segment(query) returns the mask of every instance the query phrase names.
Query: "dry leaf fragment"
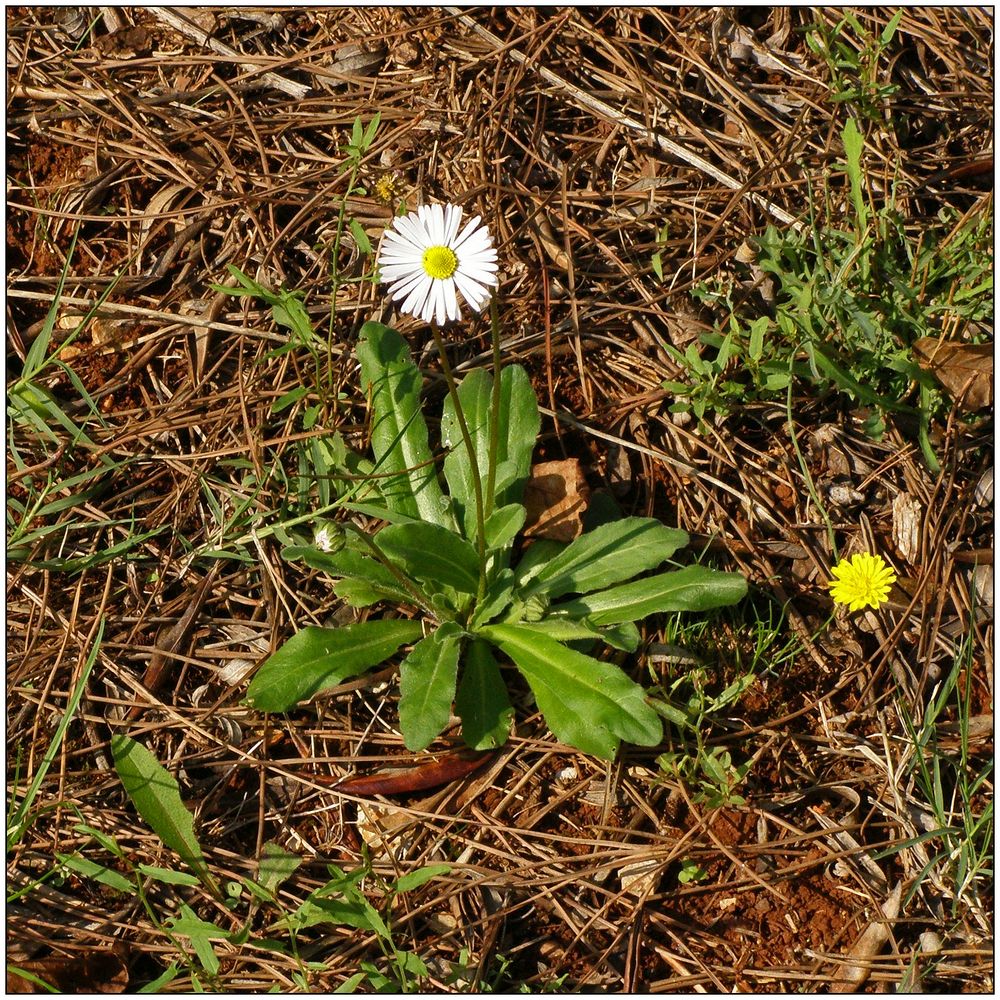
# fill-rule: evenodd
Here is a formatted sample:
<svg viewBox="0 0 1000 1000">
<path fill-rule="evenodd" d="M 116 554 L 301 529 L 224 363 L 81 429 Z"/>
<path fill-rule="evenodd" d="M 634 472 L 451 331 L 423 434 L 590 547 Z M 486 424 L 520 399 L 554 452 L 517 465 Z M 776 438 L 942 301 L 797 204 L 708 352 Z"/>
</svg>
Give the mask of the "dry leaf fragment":
<svg viewBox="0 0 1000 1000">
<path fill-rule="evenodd" d="M 993 404 L 993 354 L 994 348 L 992 344 L 972 344 L 942 341 L 932 337 L 925 337 L 916 341 L 913 346 L 916 359 L 921 368 L 933 374 L 965 410 L 974 411 Z"/>
<path fill-rule="evenodd" d="M 380 795 L 410 794 L 439 787 L 467 776 L 479 769 L 495 752 L 491 751 L 459 751 L 436 760 L 405 768 L 351 777 L 340 782 L 335 786 L 337 790 L 361 797 Z"/>
<path fill-rule="evenodd" d="M 642 860 L 623 865 L 619 870 L 619 877 L 622 890 L 630 895 L 638 897 L 644 897 L 656 891 L 663 868 L 663 862 L 656 858 L 647 858 Z"/>
<path fill-rule="evenodd" d="M 334 58 L 328 69 L 331 74 L 346 77 L 361 77 L 374 75 L 379 71 L 385 61 L 388 49 L 384 42 L 379 41 L 375 43 L 358 43 L 352 42 L 339 46 L 334 53 Z"/>
<path fill-rule="evenodd" d="M 568 542 L 582 534 L 582 516 L 586 508 L 590 492 L 577 458 L 539 463 L 533 466 L 531 479 L 526 485 L 523 498 L 527 513 L 525 536 Z"/>
<path fill-rule="evenodd" d="M 857 992 L 869 976 L 873 959 L 877 956 L 889 938 L 891 926 L 899 915 L 902 892 L 902 883 L 898 882 L 881 907 L 881 916 L 872 920 L 851 949 L 843 968 L 842 977 L 831 984 L 830 993 L 846 993 Z"/>
</svg>

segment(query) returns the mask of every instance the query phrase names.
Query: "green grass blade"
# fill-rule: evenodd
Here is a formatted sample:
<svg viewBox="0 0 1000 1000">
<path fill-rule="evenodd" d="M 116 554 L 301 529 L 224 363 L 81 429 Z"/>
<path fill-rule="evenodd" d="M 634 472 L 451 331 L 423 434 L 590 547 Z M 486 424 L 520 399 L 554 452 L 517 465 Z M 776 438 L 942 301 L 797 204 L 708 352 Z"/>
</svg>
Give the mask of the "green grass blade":
<svg viewBox="0 0 1000 1000">
<path fill-rule="evenodd" d="M 19 842 L 27 827 L 28 813 L 48 772 L 60 748 L 67 729 L 72 720 L 86 687 L 90 674 L 98 655 L 103 636 L 105 621 L 102 617 L 92 646 L 78 680 L 71 694 L 66 709 L 50 744 L 44 755 L 34 778 L 24 798 L 8 818 L 8 824 L 6 845 L 8 852 Z"/>
</svg>

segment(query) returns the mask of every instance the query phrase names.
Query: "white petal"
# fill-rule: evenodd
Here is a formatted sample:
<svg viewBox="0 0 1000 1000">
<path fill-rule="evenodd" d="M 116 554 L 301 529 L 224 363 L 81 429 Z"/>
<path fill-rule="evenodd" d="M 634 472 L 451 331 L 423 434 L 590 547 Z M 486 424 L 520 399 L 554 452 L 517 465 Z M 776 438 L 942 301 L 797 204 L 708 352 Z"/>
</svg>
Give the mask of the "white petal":
<svg viewBox="0 0 1000 1000">
<path fill-rule="evenodd" d="M 445 235 L 444 244 L 451 247 L 457 234 L 463 212 L 460 206 L 453 205 L 447 205 L 445 211 Z"/>
<path fill-rule="evenodd" d="M 496 259 L 496 252 L 490 245 L 472 246 L 472 241 L 470 240 L 463 246 L 455 250 L 456 256 L 463 261 L 473 261 L 481 259 L 492 260 Z"/>
<path fill-rule="evenodd" d="M 419 208 L 421 222 L 427 234 L 429 245 L 438 245 L 436 226 L 435 205 L 424 205 Z"/>
<path fill-rule="evenodd" d="M 397 301 L 402 298 L 419 285 L 422 281 L 427 280 L 427 276 L 421 272 L 394 281 L 390 286 L 389 291 L 392 298 Z"/>
<path fill-rule="evenodd" d="M 431 282 L 426 299 L 419 311 L 419 316 L 424 322 L 429 323 L 433 320 L 434 314 L 434 304 L 435 292 L 433 282 Z M 414 315 L 418 315 L 415 311 Z"/>
<path fill-rule="evenodd" d="M 456 273 L 453 280 L 465 300 L 471 307 L 477 311 L 481 311 L 482 307 L 485 303 L 487 296 L 486 290 L 480 285 L 456 271 Z"/>
<path fill-rule="evenodd" d="M 410 261 L 387 263 L 381 260 L 379 264 L 381 280 L 394 280 L 399 277 L 406 275 L 423 272 L 421 266 Z"/>
<path fill-rule="evenodd" d="M 432 232 L 434 240 L 434 245 L 445 245 L 445 225 L 444 210 L 443 206 L 439 204 L 431 205 L 434 224 Z"/>
<path fill-rule="evenodd" d="M 496 286 L 498 283 L 495 272 L 495 267 L 492 271 L 481 268 L 472 268 L 465 266 L 459 268 L 456 274 L 460 274 L 464 278 L 486 286 Z"/>
<path fill-rule="evenodd" d="M 431 245 L 426 228 L 418 218 L 411 215 L 396 219 L 396 227 L 410 246 L 424 248 Z"/>
<path fill-rule="evenodd" d="M 459 319 L 460 315 L 456 290 L 456 284 L 452 277 L 441 282 L 440 283 L 445 304 L 448 321 L 455 321 Z"/>
<path fill-rule="evenodd" d="M 422 250 L 408 243 L 396 244 L 383 243 L 379 253 L 379 261 L 384 259 L 392 261 L 410 260 L 419 261 L 422 256 Z"/>
<path fill-rule="evenodd" d="M 434 280 L 429 298 L 429 306 L 433 318 L 439 326 L 443 323 L 445 318 L 443 304 L 443 298 L 441 294 L 441 283 Z"/>
<path fill-rule="evenodd" d="M 452 248 L 457 251 L 475 232 L 480 221 L 480 216 L 476 215 L 466 225 L 452 245 Z M 485 236 L 487 240 L 489 239 L 488 232 L 484 227 L 481 231 Z"/>
<path fill-rule="evenodd" d="M 416 271 L 411 267 L 404 268 L 395 271 L 391 271 L 383 267 L 379 274 L 379 281 L 387 282 L 391 285 L 398 285 L 401 281 L 409 282 L 422 275 L 423 271 Z"/>
<path fill-rule="evenodd" d="M 423 280 L 419 281 L 399 308 L 401 312 L 415 316 L 420 315 L 429 296 L 432 285 L 431 279 L 427 275 L 422 275 Z"/>
<path fill-rule="evenodd" d="M 379 257 L 378 261 L 378 265 L 383 271 L 404 267 L 411 271 L 422 271 L 421 258 L 416 256 L 408 257 Z"/>
<path fill-rule="evenodd" d="M 419 267 L 422 261 L 423 250 L 407 245 L 406 245 L 398 250 L 394 247 L 383 247 L 379 257 L 380 261 L 385 261 L 389 263 L 410 262 Z"/>
</svg>

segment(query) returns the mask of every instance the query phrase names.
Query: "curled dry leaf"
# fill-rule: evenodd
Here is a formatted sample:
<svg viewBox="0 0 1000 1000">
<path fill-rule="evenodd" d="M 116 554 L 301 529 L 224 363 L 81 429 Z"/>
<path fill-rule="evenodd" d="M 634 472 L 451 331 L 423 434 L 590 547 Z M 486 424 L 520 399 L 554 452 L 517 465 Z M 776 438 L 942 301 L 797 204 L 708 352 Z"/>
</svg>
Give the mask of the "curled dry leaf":
<svg viewBox="0 0 1000 1000">
<path fill-rule="evenodd" d="M 916 359 L 920 367 L 934 375 L 964 409 L 974 411 L 993 404 L 993 344 L 972 344 L 941 341 L 930 336 L 916 340 L 913 346 Z"/>
<path fill-rule="evenodd" d="M 412 767 L 373 774 L 352 777 L 338 783 L 335 789 L 357 796 L 393 795 L 406 794 L 432 789 L 467 776 L 477 770 L 495 752 L 491 751 L 460 751 L 439 759 Z"/>
<path fill-rule="evenodd" d="M 578 459 L 573 458 L 536 464 L 532 469 L 532 477 L 526 485 L 524 493 L 524 504 L 527 510 L 527 518 L 524 533 L 525 537 L 542 538 L 570 542 L 582 533 L 582 517 L 587 505 L 589 490 Z"/>
</svg>

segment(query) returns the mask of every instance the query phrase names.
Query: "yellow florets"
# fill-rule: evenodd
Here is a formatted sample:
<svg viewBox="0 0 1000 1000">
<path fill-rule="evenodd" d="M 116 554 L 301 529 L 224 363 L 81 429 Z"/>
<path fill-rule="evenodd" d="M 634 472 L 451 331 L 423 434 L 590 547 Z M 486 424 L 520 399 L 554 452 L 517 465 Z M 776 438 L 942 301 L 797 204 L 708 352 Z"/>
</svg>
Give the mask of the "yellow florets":
<svg viewBox="0 0 1000 1000">
<path fill-rule="evenodd" d="M 376 182 L 374 188 L 374 193 L 377 200 L 385 204 L 389 204 L 393 202 L 398 195 L 398 179 L 396 173 L 385 173 Z"/>
<path fill-rule="evenodd" d="M 431 246 L 423 252 L 422 263 L 425 271 L 431 278 L 442 280 L 449 278 L 454 274 L 458 266 L 458 257 L 450 247 L 444 246 Z"/>
<path fill-rule="evenodd" d="M 849 607 L 852 612 L 866 607 L 877 608 L 887 600 L 891 587 L 897 580 L 895 572 L 885 564 L 881 556 L 861 553 L 837 564 L 831 571 L 834 578 L 827 585 L 835 602 Z"/>
</svg>

